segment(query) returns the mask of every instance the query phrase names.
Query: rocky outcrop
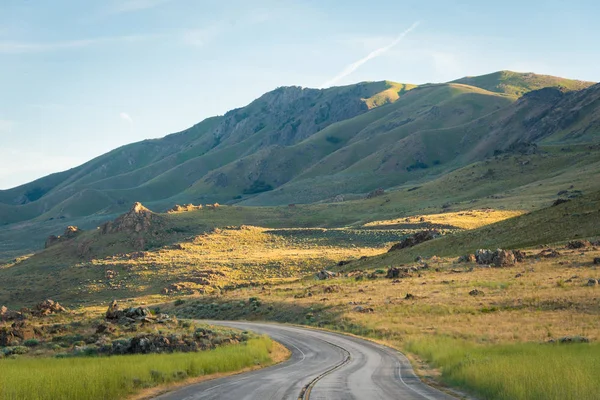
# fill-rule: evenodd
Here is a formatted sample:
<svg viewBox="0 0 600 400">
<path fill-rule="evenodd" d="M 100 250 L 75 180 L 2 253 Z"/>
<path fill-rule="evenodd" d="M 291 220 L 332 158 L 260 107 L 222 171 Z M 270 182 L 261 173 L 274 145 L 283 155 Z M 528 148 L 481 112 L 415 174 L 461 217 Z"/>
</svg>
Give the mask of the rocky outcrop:
<svg viewBox="0 0 600 400">
<path fill-rule="evenodd" d="M 107 310 L 105 315 L 105 319 L 110 321 L 122 323 L 141 322 L 153 322 L 153 318 L 151 313 L 149 309 L 145 307 L 131 307 L 121 310 L 116 300 L 114 300 L 109 306 Z"/>
<path fill-rule="evenodd" d="M 383 188 L 379 188 L 375 190 L 374 190 L 367 194 L 366 198 L 369 199 L 381 196 L 385 194 L 385 190 Z"/>
<path fill-rule="evenodd" d="M 174 213 L 192 211 L 199 210 L 203 208 L 203 206 L 201 205 L 192 205 L 194 204 L 180 205 L 176 204 L 176 205 L 167 211 L 167 213 Z"/>
<path fill-rule="evenodd" d="M 100 232 L 103 234 L 108 234 L 121 232 L 130 233 L 141 233 L 149 230 L 154 221 L 158 219 L 158 216 L 138 202 L 137 201 L 127 213 L 122 215 L 113 221 L 103 224 L 100 228 Z"/>
<path fill-rule="evenodd" d="M 44 316 L 52 314 L 61 313 L 66 312 L 66 309 L 57 302 L 50 299 L 47 299 L 37 304 L 34 310 L 34 314 L 38 316 Z"/>
<path fill-rule="evenodd" d="M 389 252 L 400 250 L 406 248 L 412 247 L 424 242 L 434 239 L 440 236 L 440 232 L 436 230 L 424 230 L 407 237 L 400 242 L 393 245 L 388 251 Z"/>
<path fill-rule="evenodd" d="M 515 265 L 519 261 L 524 260 L 525 256 L 524 252 L 518 251 L 514 251 L 498 249 L 494 251 L 487 249 L 480 249 L 475 252 L 475 257 L 478 264 L 487 265 L 493 265 L 497 267 L 505 267 Z"/>
<path fill-rule="evenodd" d="M 45 243 L 45 248 L 48 248 L 57 244 L 63 242 L 74 239 L 84 232 L 76 226 L 68 226 L 64 232 L 61 236 L 50 235 L 47 239 Z"/>
<path fill-rule="evenodd" d="M 566 246 L 567 249 L 580 249 L 587 248 L 592 246 L 591 242 L 590 242 L 586 240 L 575 240 L 568 242 Z"/>
<path fill-rule="evenodd" d="M 324 280 L 333 278 L 337 276 L 338 275 L 334 272 L 333 272 L 326 270 L 322 270 L 316 274 L 316 278 L 319 280 Z"/>
<path fill-rule="evenodd" d="M 25 340 L 33 339 L 35 336 L 35 330 L 30 324 L 25 321 L 15 321 L 10 327 L 6 327 L 0 328 L 0 346 L 13 346 L 21 344 Z"/>
</svg>

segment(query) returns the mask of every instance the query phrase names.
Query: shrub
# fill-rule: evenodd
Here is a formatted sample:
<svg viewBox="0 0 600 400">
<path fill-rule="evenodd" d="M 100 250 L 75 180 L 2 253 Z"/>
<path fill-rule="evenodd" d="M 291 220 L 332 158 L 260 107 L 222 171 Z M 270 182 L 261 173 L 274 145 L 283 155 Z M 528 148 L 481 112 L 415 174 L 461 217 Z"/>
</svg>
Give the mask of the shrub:
<svg viewBox="0 0 600 400">
<path fill-rule="evenodd" d="M 35 339 L 28 339 L 23 342 L 23 345 L 29 347 L 35 347 L 39 345 L 40 344 L 39 340 Z"/>
<path fill-rule="evenodd" d="M 184 304 L 185 302 L 185 300 L 181 299 L 177 299 L 176 301 L 175 299 L 174 305 L 176 306 L 180 306 Z"/>
</svg>

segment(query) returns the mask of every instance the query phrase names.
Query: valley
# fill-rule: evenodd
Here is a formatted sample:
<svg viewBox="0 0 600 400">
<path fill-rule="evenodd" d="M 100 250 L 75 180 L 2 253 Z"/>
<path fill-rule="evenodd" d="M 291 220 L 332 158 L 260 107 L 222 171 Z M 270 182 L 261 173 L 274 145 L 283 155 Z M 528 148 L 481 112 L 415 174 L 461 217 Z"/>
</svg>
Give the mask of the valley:
<svg viewBox="0 0 600 400">
<path fill-rule="evenodd" d="M 342 398 L 346 392 L 364 399 L 366 387 L 392 398 L 400 392 L 415 398 L 545 399 L 593 399 L 597 397 L 600 272 L 600 85 L 542 75 L 502 72 L 437 84 L 415 85 L 381 81 L 324 89 L 281 87 L 243 107 L 203 121 L 183 132 L 122 147 L 72 169 L 0 193 L 0 359 L 0 398 L 19 399 L 33 386 L 37 398 L 80 398 L 86 389 L 95 398 L 178 398 L 198 394 L 212 399 L 249 395 L 243 382 L 251 377 L 254 390 L 278 398 L 308 398 Z M 378 359 L 385 360 L 372 380 L 356 386 L 349 377 L 366 376 Z M 38 367 L 53 390 L 45 392 L 25 370 Z M 85 378 L 89 388 L 66 385 L 69 367 Z M 92 375 L 93 368 L 115 369 L 120 359 L 139 363 L 118 365 L 122 382 L 109 373 Z M 286 388 L 266 385 L 272 378 L 290 382 Z M 48 311 L 40 304 L 63 304 Z M 344 350 L 354 355 L 345 363 Z M 403 386 L 395 377 L 413 382 Z M 329 355 L 319 362 L 319 351 Z M 240 370 L 251 374 L 229 376 Z"/>
</svg>

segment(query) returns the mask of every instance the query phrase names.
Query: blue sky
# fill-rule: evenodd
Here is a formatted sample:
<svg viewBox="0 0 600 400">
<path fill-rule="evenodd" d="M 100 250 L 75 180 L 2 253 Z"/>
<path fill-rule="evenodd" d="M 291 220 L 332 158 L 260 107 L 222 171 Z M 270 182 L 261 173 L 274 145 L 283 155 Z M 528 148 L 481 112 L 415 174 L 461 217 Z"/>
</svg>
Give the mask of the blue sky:
<svg viewBox="0 0 600 400">
<path fill-rule="evenodd" d="M 0 189 L 12 187 L 53 172 L 68 169 L 121 145 L 180 131 L 204 119 L 247 104 L 265 92 L 284 85 L 315 87 L 384 79 L 409 83 L 438 82 L 505 69 L 549 74 L 584 80 L 600 81 L 600 52 L 598 48 L 600 6 L 594 1 L 389 1 L 321 1 L 103 0 L 0 0 Z"/>
</svg>

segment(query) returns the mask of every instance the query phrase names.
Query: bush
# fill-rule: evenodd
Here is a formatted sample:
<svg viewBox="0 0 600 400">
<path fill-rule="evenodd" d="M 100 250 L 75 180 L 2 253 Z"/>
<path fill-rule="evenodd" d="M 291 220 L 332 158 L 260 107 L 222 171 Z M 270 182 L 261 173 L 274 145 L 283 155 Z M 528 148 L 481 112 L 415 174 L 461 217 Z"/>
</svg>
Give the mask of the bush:
<svg viewBox="0 0 600 400">
<path fill-rule="evenodd" d="M 176 301 L 175 299 L 174 305 L 177 306 L 183 305 L 185 302 L 185 300 L 181 299 L 177 299 Z"/>
<path fill-rule="evenodd" d="M 265 182 L 260 180 L 257 180 L 252 183 L 250 187 L 243 190 L 243 194 L 255 194 L 273 190 L 273 186 Z"/>
<path fill-rule="evenodd" d="M 29 347 L 35 347 L 39 345 L 40 344 L 39 340 L 35 339 L 28 339 L 23 342 L 23 345 Z"/>
</svg>

